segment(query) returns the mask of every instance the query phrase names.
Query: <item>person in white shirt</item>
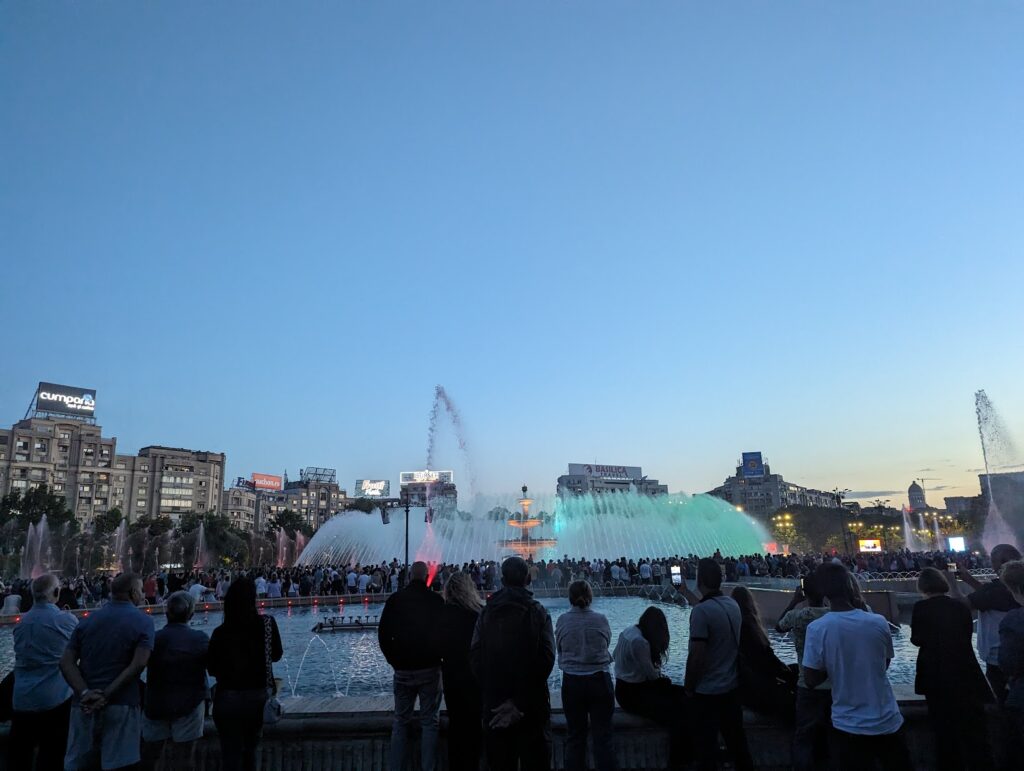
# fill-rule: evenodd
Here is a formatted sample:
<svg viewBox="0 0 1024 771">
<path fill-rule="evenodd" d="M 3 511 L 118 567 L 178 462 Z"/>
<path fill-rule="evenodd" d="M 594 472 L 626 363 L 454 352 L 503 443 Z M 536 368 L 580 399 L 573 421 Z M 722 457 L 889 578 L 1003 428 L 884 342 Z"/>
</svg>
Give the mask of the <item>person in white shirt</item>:
<svg viewBox="0 0 1024 771">
<path fill-rule="evenodd" d="M 359 575 L 358 582 L 358 591 L 360 594 L 364 594 L 367 592 L 367 588 L 371 580 L 371 576 L 365 572 L 364 572 Z"/>
<path fill-rule="evenodd" d="M 265 598 L 267 591 L 267 582 L 265 577 L 261 574 L 255 579 L 255 586 L 258 598 Z"/>
<path fill-rule="evenodd" d="M 349 570 L 347 577 L 348 594 L 354 594 L 357 589 L 358 575 L 354 569 Z"/>
<path fill-rule="evenodd" d="M 818 567 L 814 579 L 818 588 L 829 601 L 830 612 L 807 626 L 802 665 L 806 687 L 813 689 L 830 679 L 832 687 L 832 720 L 836 742 L 836 755 L 841 771 L 858 771 L 878 765 L 885 770 L 900 771 L 912 767 L 902 728 L 903 719 L 887 676 L 887 670 L 894 653 L 888 622 L 882 616 L 866 612 L 852 605 L 848 571 L 844 566 L 830 563 Z"/>
</svg>

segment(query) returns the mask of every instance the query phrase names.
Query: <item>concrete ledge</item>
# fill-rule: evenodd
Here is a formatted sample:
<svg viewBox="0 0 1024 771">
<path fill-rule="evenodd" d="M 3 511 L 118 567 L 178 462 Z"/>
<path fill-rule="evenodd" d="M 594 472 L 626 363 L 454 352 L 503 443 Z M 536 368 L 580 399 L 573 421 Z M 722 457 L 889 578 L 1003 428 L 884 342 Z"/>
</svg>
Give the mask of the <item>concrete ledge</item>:
<svg viewBox="0 0 1024 771">
<path fill-rule="evenodd" d="M 388 754 L 391 726 L 391 697 L 319 698 L 286 699 L 286 714 L 278 724 L 265 727 L 259 769 L 265 771 L 389 771 Z M 668 733 L 649 720 L 617 710 L 614 719 L 616 752 L 621 771 L 635 771 L 666 768 L 668 756 Z M 791 730 L 780 722 L 747 711 L 745 716 L 747 736 L 758 770 L 789 769 Z M 935 767 L 925 705 L 920 700 L 900 703 L 906 720 L 907 738 L 916 769 L 922 771 Z M 206 734 L 197 747 L 195 770 L 214 771 L 220 768 L 220 752 L 213 720 L 206 720 Z M 556 695 L 552 694 L 553 769 L 565 769 L 566 725 Z M 447 717 L 442 711 L 441 728 L 440 769 L 447 769 Z M 6 748 L 9 726 L 0 728 L 0 769 L 8 769 Z M 419 771 L 418 762 L 412 771 Z"/>
</svg>

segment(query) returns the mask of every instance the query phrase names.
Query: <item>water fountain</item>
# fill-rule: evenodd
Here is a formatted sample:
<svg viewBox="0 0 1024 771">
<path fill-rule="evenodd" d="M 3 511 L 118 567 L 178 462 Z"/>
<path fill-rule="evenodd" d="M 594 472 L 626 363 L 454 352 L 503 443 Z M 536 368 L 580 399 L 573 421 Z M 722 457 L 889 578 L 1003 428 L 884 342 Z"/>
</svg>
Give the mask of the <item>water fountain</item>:
<svg viewBox="0 0 1024 771">
<path fill-rule="evenodd" d="M 291 542 L 283 528 L 278 528 L 276 539 L 276 568 L 283 568 L 288 567 L 288 553 Z"/>
<path fill-rule="evenodd" d="M 982 539 L 983 546 L 988 550 L 1001 543 L 1017 544 L 1018 538 L 1017 534 L 1007 521 L 993 493 L 992 482 L 992 468 L 1005 468 L 1017 465 L 1016 450 L 1008 432 L 1005 428 L 989 398 L 984 390 L 978 390 L 975 395 L 976 414 L 986 477 L 988 509 Z"/>
<path fill-rule="evenodd" d="M 713 496 L 677 494 L 653 497 L 631 491 L 548 499 L 544 501 L 553 512 L 550 524 L 532 526 L 528 529 L 546 531 L 539 537 L 558 541 L 533 551 L 536 559 L 569 555 L 576 558 L 648 557 L 696 554 L 706 556 L 718 549 L 727 554 L 749 554 L 762 552 L 771 538 L 762 526 L 726 502 Z M 410 518 L 410 541 L 420 559 L 459 563 L 483 559 L 498 559 L 509 552 L 502 543 L 522 536 L 522 531 L 509 524 L 507 512 L 499 519 L 489 518 L 486 514 L 457 511 L 436 514 L 432 523 L 423 522 L 424 509 L 420 508 Z M 404 553 L 404 528 L 383 525 L 379 516 L 353 512 L 340 513 L 319 528 L 296 562 L 300 565 L 380 564 Z"/>
<path fill-rule="evenodd" d="M 507 520 L 506 524 L 519 532 L 518 537 L 501 540 L 497 545 L 523 558 L 534 558 L 542 549 L 549 549 L 557 545 L 557 539 L 547 538 L 535 538 L 531 536 L 531 531 L 544 523 L 541 519 L 529 517 L 529 509 L 534 500 L 527 497 L 527 486 L 523 485 L 522 489 L 523 497 L 518 500 L 521 510 L 521 515 Z"/>
<path fill-rule="evenodd" d="M 51 540 L 46 515 L 44 514 L 36 524 L 30 523 L 26 536 L 26 540 L 22 555 L 20 577 L 27 579 L 37 577 L 49 571 L 51 556 Z"/>
<path fill-rule="evenodd" d="M 923 549 L 921 542 L 914 530 L 909 511 L 904 509 L 902 515 L 903 523 L 903 536 L 905 548 L 911 551 L 922 551 Z"/>
</svg>

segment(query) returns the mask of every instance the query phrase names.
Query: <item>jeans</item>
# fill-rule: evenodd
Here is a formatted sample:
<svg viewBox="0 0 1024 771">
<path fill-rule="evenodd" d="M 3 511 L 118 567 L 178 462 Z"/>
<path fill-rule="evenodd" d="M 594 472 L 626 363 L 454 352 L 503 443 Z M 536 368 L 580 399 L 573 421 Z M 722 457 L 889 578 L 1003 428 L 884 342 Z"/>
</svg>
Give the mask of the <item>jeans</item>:
<svg viewBox="0 0 1024 771">
<path fill-rule="evenodd" d="M 687 722 L 688 708 L 688 701 L 682 686 L 672 684 L 666 677 L 660 679 L 637 683 L 631 683 L 620 679 L 616 681 L 615 692 L 616 699 L 624 711 L 646 717 L 665 727 L 668 731 L 670 743 L 669 766 L 672 770 L 683 768 L 690 753 L 691 729 Z"/>
<path fill-rule="evenodd" d="M 419 721 L 422 729 L 421 744 L 421 771 L 435 771 L 438 736 L 439 711 L 442 692 L 440 667 L 418 670 L 396 670 L 394 674 L 394 697 L 395 707 L 390 750 L 390 768 L 394 771 L 403 771 L 409 752 L 410 739 L 408 734 L 412 724 L 415 704 L 419 698 Z"/>
<path fill-rule="evenodd" d="M 693 701 L 693 722 L 697 760 L 697 767 L 703 771 L 712 771 L 718 767 L 717 756 L 719 747 L 718 738 L 720 732 L 728 751 L 732 756 L 735 767 L 741 771 L 751 771 L 754 767 L 747 743 L 743 722 L 743 714 L 737 690 L 723 694 L 695 694 Z"/>
<path fill-rule="evenodd" d="M 62 771 L 67 742 L 71 699 L 50 710 L 34 711 L 13 711 L 10 733 L 8 741 L 9 765 L 11 769 L 32 769 L 32 756 L 37 746 L 39 751 L 35 768 L 39 771 Z"/>
<path fill-rule="evenodd" d="M 218 732 L 221 751 L 221 766 L 224 771 L 256 771 L 256 754 L 262 735 L 264 705 L 267 699 L 267 689 L 233 691 L 217 687 L 213 707 L 213 719 Z"/>
<path fill-rule="evenodd" d="M 792 746 L 792 764 L 795 771 L 811 771 L 827 767 L 828 750 L 831 720 L 832 693 L 831 689 L 813 690 L 798 686 L 796 693 L 795 722 Z"/>
<path fill-rule="evenodd" d="M 566 771 L 584 771 L 588 768 L 587 755 L 588 720 L 592 735 L 594 766 L 597 771 L 616 771 L 616 762 L 612 731 L 612 720 L 615 702 L 611 675 L 607 672 L 598 672 L 588 675 L 563 674 L 562 687 L 562 703 L 568 731 L 566 746 Z"/>
<path fill-rule="evenodd" d="M 894 733 L 878 735 L 867 735 L 851 734 L 833 728 L 836 753 L 841 771 L 868 771 L 880 767 L 886 771 L 904 771 L 913 767 L 906 744 L 902 728 Z"/>
</svg>

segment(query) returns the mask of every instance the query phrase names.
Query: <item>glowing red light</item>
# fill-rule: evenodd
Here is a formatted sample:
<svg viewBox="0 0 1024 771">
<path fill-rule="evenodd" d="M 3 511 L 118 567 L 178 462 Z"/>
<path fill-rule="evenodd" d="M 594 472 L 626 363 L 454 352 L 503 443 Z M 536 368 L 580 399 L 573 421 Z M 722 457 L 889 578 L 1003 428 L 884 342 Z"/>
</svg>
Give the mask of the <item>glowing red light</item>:
<svg viewBox="0 0 1024 771">
<path fill-rule="evenodd" d="M 87 610 L 86 612 L 83 613 L 83 617 L 88 617 L 89 614 Z"/>
<path fill-rule="evenodd" d="M 204 606 L 204 610 L 209 610 L 209 604 L 205 604 Z"/>
<path fill-rule="evenodd" d="M 18 623 L 20 622 L 21 618 L 20 616 L 16 616 L 15 618 L 15 622 Z"/>
</svg>

